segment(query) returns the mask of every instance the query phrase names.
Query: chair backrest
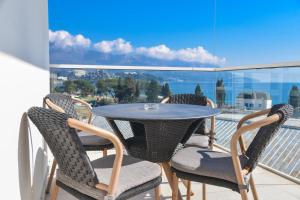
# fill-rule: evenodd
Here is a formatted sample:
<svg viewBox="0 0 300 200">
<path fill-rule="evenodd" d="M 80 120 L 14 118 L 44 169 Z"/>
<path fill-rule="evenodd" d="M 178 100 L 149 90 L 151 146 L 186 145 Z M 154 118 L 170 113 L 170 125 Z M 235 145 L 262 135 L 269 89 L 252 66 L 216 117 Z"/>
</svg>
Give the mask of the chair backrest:
<svg viewBox="0 0 300 200">
<path fill-rule="evenodd" d="M 77 134 L 76 130 L 68 126 L 67 120 L 72 117 L 67 114 L 44 108 L 33 107 L 28 110 L 28 115 L 31 120 L 37 127 L 47 143 L 53 154 L 58 164 L 61 173 L 75 181 L 79 183 L 88 185 L 94 187 L 98 182 L 97 176 L 83 147 Z"/>
<path fill-rule="evenodd" d="M 170 96 L 168 102 L 166 103 L 181 104 L 186 104 L 199 105 L 206 106 L 208 102 L 206 96 L 202 96 L 193 94 L 175 94 Z"/>
<path fill-rule="evenodd" d="M 177 94 L 169 96 L 169 100 L 165 103 L 178 104 L 187 104 L 196 105 L 207 106 L 208 102 L 207 97 L 193 94 Z M 200 134 L 204 135 L 207 134 L 205 130 L 206 129 L 205 120 L 201 120 L 200 124 L 199 122 L 199 127 L 196 129 L 194 133 L 196 134 Z M 184 138 L 184 142 L 186 142 L 186 138 Z"/>
<path fill-rule="evenodd" d="M 243 166 L 249 168 L 251 172 L 256 166 L 258 161 L 266 147 L 274 136 L 278 131 L 283 124 L 293 115 L 293 108 L 291 105 L 285 104 L 277 104 L 272 107 L 268 115 L 269 116 L 274 115 L 272 114 L 277 114 L 280 116 L 280 120 L 268 125 L 261 127 L 258 131 L 256 135 L 250 144 L 245 154 L 249 159 L 245 166 Z"/>
<path fill-rule="evenodd" d="M 48 99 L 53 103 L 62 108 L 65 112 L 66 113 L 72 117 L 72 118 L 79 119 L 79 118 L 75 109 L 74 102 L 72 99 L 73 98 L 69 95 L 57 93 L 50 93 L 52 94 L 48 94 L 45 98 L 44 96 L 44 102 Z"/>
</svg>

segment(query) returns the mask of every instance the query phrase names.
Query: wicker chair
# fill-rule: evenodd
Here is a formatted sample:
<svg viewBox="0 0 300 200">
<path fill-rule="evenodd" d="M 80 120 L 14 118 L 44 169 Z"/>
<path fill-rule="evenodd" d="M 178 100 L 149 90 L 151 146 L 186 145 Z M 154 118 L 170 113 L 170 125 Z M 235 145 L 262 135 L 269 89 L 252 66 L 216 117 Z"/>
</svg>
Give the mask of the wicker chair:
<svg viewBox="0 0 300 200">
<path fill-rule="evenodd" d="M 161 167 L 157 164 L 134 158 L 123 154 L 123 146 L 117 136 L 110 132 L 92 125 L 81 122 L 64 113 L 53 110 L 42 108 L 34 107 L 28 110 L 28 116 L 40 131 L 52 152 L 59 166 L 56 174 L 56 183 L 52 190 L 51 197 L 52 200 L 56 199 L 59 187 L 62 188 L 79 199 L 83 199 L 124 200 L 136 195 L 154 188 L 158 188 L 161 182 Z M 89 159 L 78 135 L 77 130 L 82 130 L 89 134 L 95 135 L 106 138 L 112 142 L 116 150 L 116 154 L 97 159 L 91 162 Z M 160 197 L 156 195 L 156 200 Z"/>
<path fill-rule="evenodd" d="M 213 143 L 215 139 L 215 117 L 211 117 L 210 129 L 207 133 L 206 128 L 205 119 L 202 120 L 194 132 L 192 136 L 191 135 L 187 135 L 182 141 L 185 147 L 194 146 L 205 148 L 211 148 L 213 147 Z M 204 96 L 201 96 L 193 94 L 177 94 L 164 98 L 161 102 L 161 103 L 182 104 L 200 105 L 203 106 L 210 106 L 214 109 L 214 104 L 211 100 Z"/>
<path fill-rule="evenodd" d="M 215 117 L 211 117 L 210 122 L 210 129 L 208 133 L 207 134 L 206 127 L 206 119 L 203 119 L 198 125 L 198 126 L 192 135 L 187 135 L 183 138 L 182 143 L 186 147 L 199 147 L 203 148 L 212 149 L 215 138 Z M 161 103 L 182 104 L 200 105 L 203 106 L 210 106 L 214 109 L 214 105 L 213 101 L 204 96 L 201 96 L 193 94 L 176 94 L 165 98 L 161 101 Z M 193 192 L 191 190 L 191 181 L 187 181 L 183 179 L 184 180 L 182 180 L 187 189 L 187 195 L 193 195 Z M 203 189 L 207 187 L 203 184 Z"/>
<path fill-rule="evenodd" d="M 269 109 L 261 111 L 248 115 L 241 119 L 237 127 L 237 130 L 231 140 L 231 154 L 195 147 L 189 147 L 181 150 L 172 158 L 171 162 L 173 173 L 173 192 L 172 199 L 177 200 L 178 181 L 178 177 L 193 181 L 205 183 L 229 188 L 240 193 L 242 200 L 248 200 L 247 193 L 250 185 L 254 199 L 257 200 L 258 197 L 252 175 L 252 171 L 254 170 L 263 151 L 279 129 L 292 114 L 293 110 L 292 106 L 284 104 L 278 104 Z M 259 128 L 259 130 L 247 149 L 244 144 L 242 135 L 247 132 Z M 261 120 L 256 121 L 250 124 L 243 125 L 247 120 L 267 114 L 267 117 Z M 206 198 L 205 190 L 203 190 L 203 200 L 207 199 Z M 241 150 L 241 154 L 238 153 L 238 142 Z M 189 194 L 186 199 L 190 199 Z"/>
<path fill-rule="evenodd" d="M 80 100 L 81 99 L 74 98 L 69 95 L 54 93 L 50 94 L 48 94 L 44 99 L 43 101 L 44 107 L 48 107 L 51 109 L 61 112 L 66 113 L 70 116 L 75 119 L 79 119 L 79 118 L 75 109 L 75 104 L 78 103 L 84 106 L 84 107 L 88 113 L 88 122 L 89 124 L 93 124 L 97 126 L 101 126 L 98 124 L 94 124 L 92 120 L 92 116 L 93 116 L 90 105 L 84 101 Z M 108 140 L 102 137 L 91 135 L 81 131 L 81 132 L 78 133 L 81 141 L 85 149 L 85 150 L 90 151 L 98 151 L 96 150 L 102 151 L 104 156 L 107 156 L 107 150 L 113 147 L 113 144 Z M 51 170 L 46 190 L 47 194 L 50 190 L 52 181 L 56 167 L 57 164 L 55 160 L 54 160 L 52 164 Z"/>
</svg>

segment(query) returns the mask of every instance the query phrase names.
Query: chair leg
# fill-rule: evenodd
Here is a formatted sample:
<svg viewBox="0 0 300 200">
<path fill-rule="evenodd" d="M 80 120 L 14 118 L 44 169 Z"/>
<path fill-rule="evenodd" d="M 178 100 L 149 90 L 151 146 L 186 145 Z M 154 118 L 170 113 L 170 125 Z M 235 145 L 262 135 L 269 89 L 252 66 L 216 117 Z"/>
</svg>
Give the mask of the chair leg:
<svg viewBox="0 0 300 200">
<path fill-rule="evenodd" d="M 108 154 L 107 149 L 103 149 L 103 157 L 106 157 Z"/>
<path fill-rule="evenodd" d="M 240 193 L 242 200 L 248 200 L 247 190 L 245 189 L 240 189 Z"/>
<path fill-rule="evenodd" d="M 51 188 L 52 182 L 54 175 L 57 164 L 56 160 L 54 159 L 52 163 L 51 171 L 49 177 L 46 189 L 46 193 L 48 194 L 49 193 Z"/>
<path fill-rule="evenodd" d="M 55 182 L 51 192 L 51 200 L 57 200 L 57 196 L 58 194 L 59 188 L 56 183 L 56 180 Z"/>
<path fill-rule="evenodd" d="M 187 180 L 181 179 L 182 182 L 187 189 L 188 191 L 188 185 L 190 184 L 191 186 L 191 182 Z M 191 189 L 190 187 L 189 192 L 190 196 L 193 196 L 194 194 L 194 193 Z"/>
<path fill-rule="evenodd" d="M 173 193 L 173 174 L 175 174 L 171 171 L 170 164 L 168 162 L 164 162 L 163 164 L 162 162 L 162 166 L 164 170 L 166 176 L 170 185 L 172 190 L 172 195 Z M 177 200 L 182 200 L 182 197 L 180 191 L 178 189 L 178 177 L 176 177 L 177 179 L 177 192 L 178 190 L 177 199 L 175 200 L 179 199 Z"/>
<path fill-rule="evenodd" d="M 191 190 L 191 181 L 188 180 L 187 183 L 187 195 L 186 193 L 187 197 L 186 199 L 189 200 L 191 199 L 191 197 L 193 194 Z"/>
<path fill-rule="evenodd" d="M 178 200 L 178 191 L 179 193 L 178 186 L 178 178 L 174 172 L 172 175 L 172 186 L 173 184 L 172 193 L 172 200 Z"/>
<path fill-rule="evenodd" d="M 160 185 L 156 187 L 155 190 L 155 200 L 160 200 L 161 193 L 161 189 Z"/>
<path fill-rule="evenodd" d="M 206 200 L 206 184 L 203 183 L 202 186 L 202 200 Z"/>
<path fill-rule="evenodd" d="M 256 188 L 253 177 L 254 176 L 250 175 L 250 185 L 252 193 L 254 200 L 258 200 L 258 196 Z"/>
</svg>

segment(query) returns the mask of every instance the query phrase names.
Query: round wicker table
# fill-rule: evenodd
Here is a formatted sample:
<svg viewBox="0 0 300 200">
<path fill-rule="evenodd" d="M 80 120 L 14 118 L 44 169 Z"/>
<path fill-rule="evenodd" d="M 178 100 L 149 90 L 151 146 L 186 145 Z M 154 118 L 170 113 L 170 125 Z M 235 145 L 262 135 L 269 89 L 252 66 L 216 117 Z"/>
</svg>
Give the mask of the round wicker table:
<svg viewBox="0 0 300 200">
<path fill-rule="evenodd" d="M 180 144 L 184 144 L 203 120 L 221 113 L 219 109 L 214 109 L 208 106 L 204 106 L 183 104 L 158 104 L 158 109 L 150 110 L 146 110 L 143 103 L 135 103 L 133 104 L 120 104 L 97 107 L 93 109 L 93 114 L 100 116 L 105 117 L 108 122 L 115 133 L 120 139 L 125 147 L 129 155 L 145 160 L 161 164 L 164 170 L 169 183 L 172 189 L 172 174 L 169 162 L 174 153 Z M 116 120 L 128 121 L 131 127 L 133 137 L 127 138 L 124 137 L 124 130 L 120 130 L 116 123 Z M 183 181 L 184 185 L 188 187 L 187 181 Z M 179 199 L 182 199 L 180 192 L 179 193 Z"/>
<path fill-rule="evenodd" d="M 180 143 L 183 144 L 187 141 L 199 124 L 204 119 L 219 114 L 221 110 L 205 106 L 181 104 L 157 104 L 159 107 L 153 110 L 146 110 L 143 103 L 135 103 L 133 104 L 120 104 L 98 107 L 93 109 L 93 114 L 100 116 L 105 117 L 114 131 L 120 139 L 130 155 L 142 159 L 154 162 L 160 163 L 169 161 L 177 147 Z M 128 139 L 125 138 L 122 130 L 116 125 L 115 120 L 129 121 L 134 136 Z"/>
</svg>

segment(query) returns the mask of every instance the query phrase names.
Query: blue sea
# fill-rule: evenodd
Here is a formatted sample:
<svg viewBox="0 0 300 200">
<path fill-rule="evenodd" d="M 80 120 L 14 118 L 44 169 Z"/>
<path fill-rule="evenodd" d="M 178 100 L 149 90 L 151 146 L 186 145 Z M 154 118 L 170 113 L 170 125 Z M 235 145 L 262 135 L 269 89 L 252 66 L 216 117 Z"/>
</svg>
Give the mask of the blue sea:
<svg viewBox="0 0 300 200">
<path fill-rule="evenodd" d="M 239 83 L 225 82 L 226 100 L 226 104 L 233 105 L 235 104 L 235 100 L 239 93 L 244 92 L 250 92 L 255 91 L 264 92 L 270 94 L 272 99 L 272 103 L 275 104 L 284 103 L 288 103 L 289 93 L 293 85 L 300 87 L 300 83 L 273 83 L 253 82 Z M 201 87 L 201 89 L 205 96 L 209 97 L 215 101 L 215 83 L 209 82 L 192 82 L 194 81 L 186 82 L 168 81 L 171 90 L 173 94 L 180 93 L 194 93 L 196 85 L 199 83 Z"/>
<path fill-rule="evenodd" d="M 288 103 L 289 94 L 291 89 L 295 84 L 300 90 L 300 82 L 298 82 L 297 74 L 299 74 L 299 69 L 290 69 L 285 69 L 257 70 L 252 70 L 232 72 L 220 72 L 216 73 L 206 72 L 172 71 L 147 71 L 146 73 L 162 78 L 163 82 L 168 82 L 173 94 L 180 93 L 194 93 L 196 85 L 199 84 L 204 95 L 215 101 L 216 81 L 221 79 L 224 80 L 224 84 L 226 93 L 226 105 L 235 105 L 236 97 L 242 92 L 264 92 L 270 95 L 273 104 Z"/>
</svg>

